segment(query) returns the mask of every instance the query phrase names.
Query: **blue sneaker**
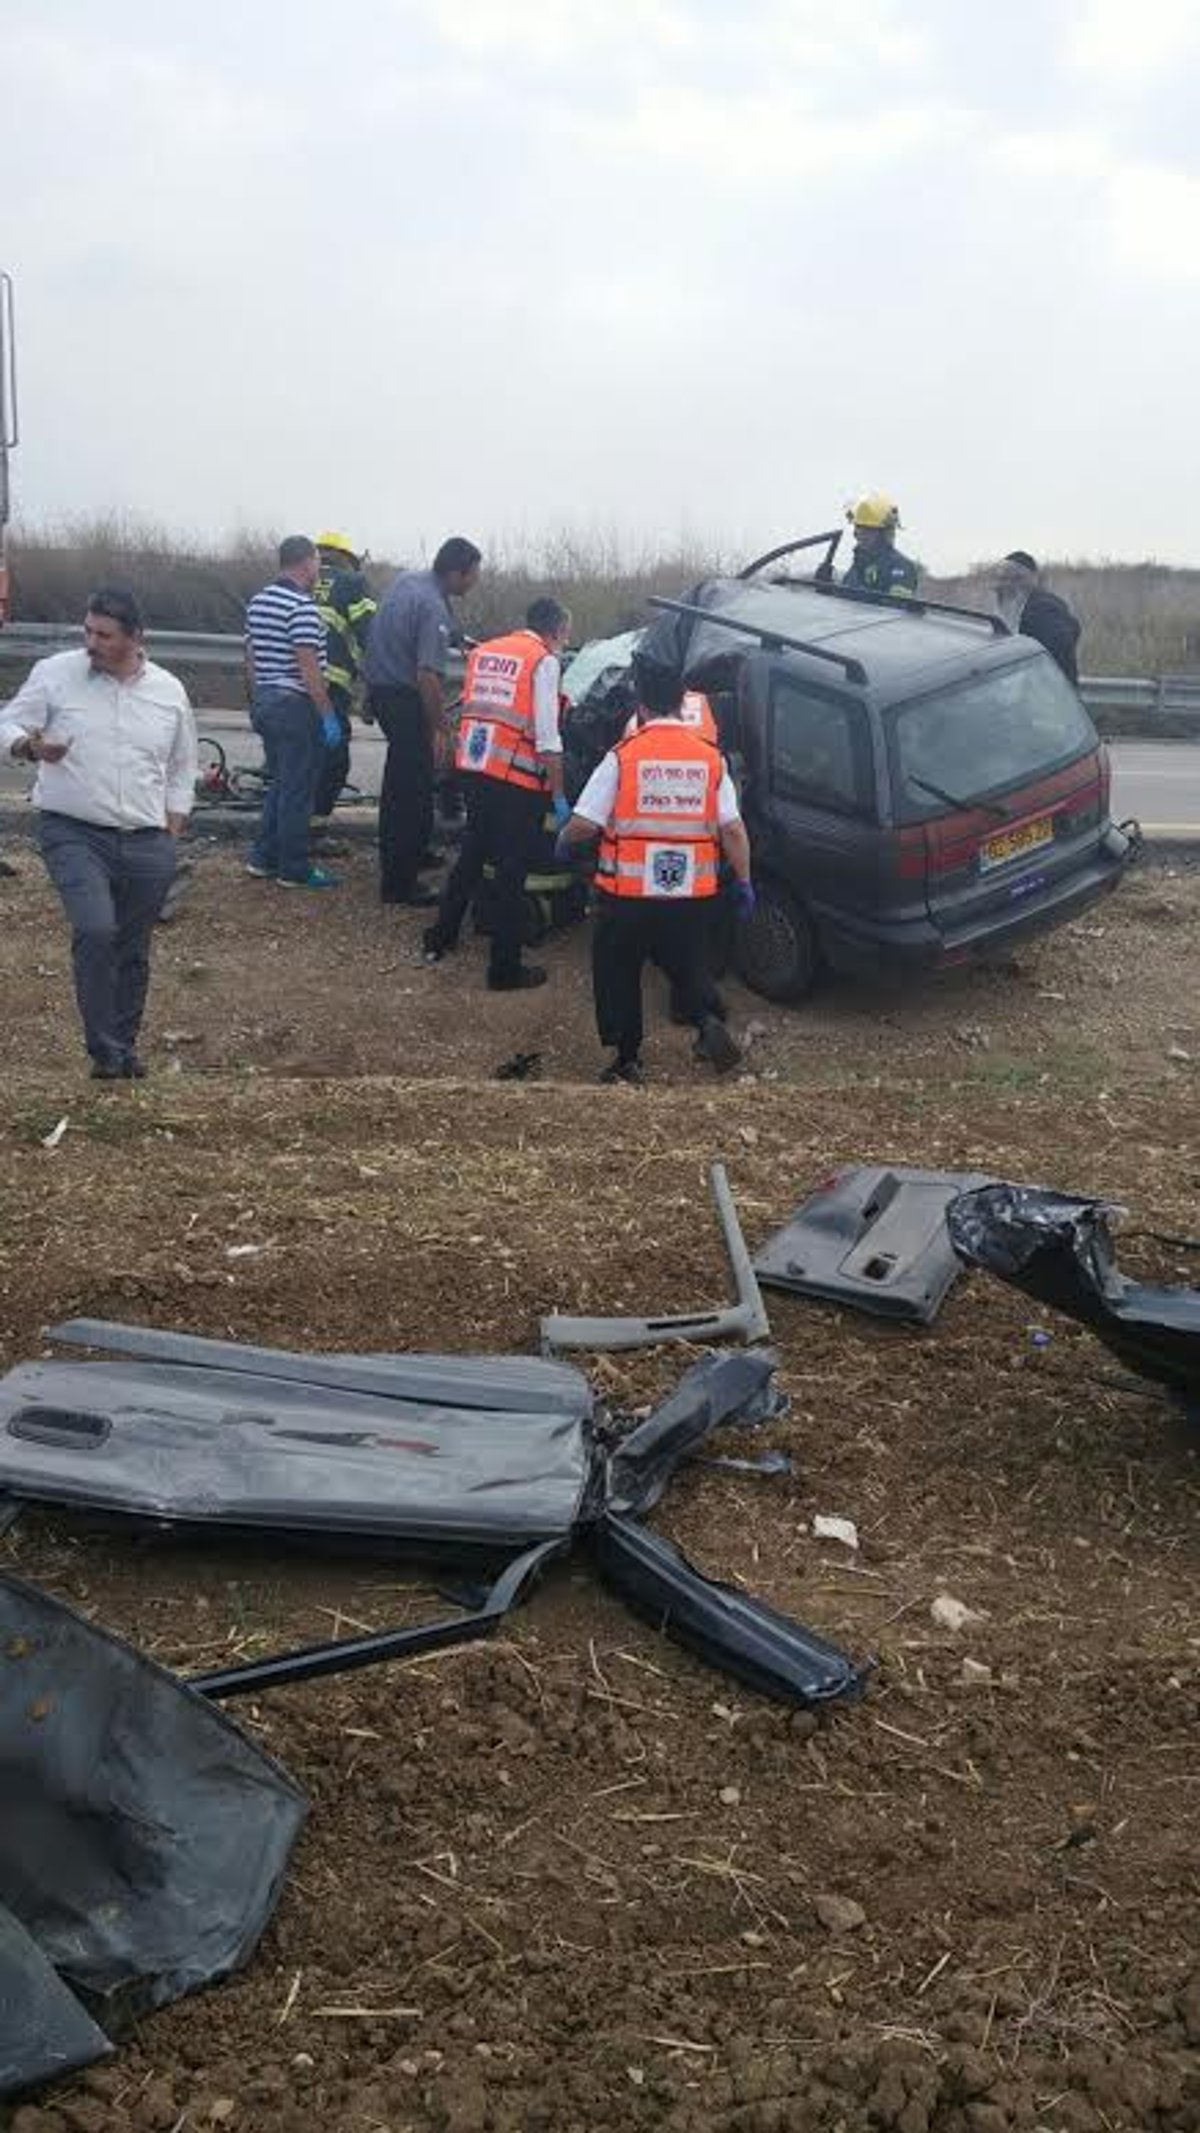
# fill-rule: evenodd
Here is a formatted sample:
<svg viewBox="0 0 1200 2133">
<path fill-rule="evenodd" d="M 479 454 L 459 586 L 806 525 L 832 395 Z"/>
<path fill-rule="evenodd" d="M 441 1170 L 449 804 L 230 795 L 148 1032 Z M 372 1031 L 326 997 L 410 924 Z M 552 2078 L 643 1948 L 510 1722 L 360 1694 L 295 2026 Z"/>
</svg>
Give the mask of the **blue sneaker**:
<svg viewBox="0 0 1200 2133">
<path fill-rule="evenodd" d="M 313 865 L 306 876 L 300 879 L 278 875 L 279 885 L 288 888 L 323 889 L 333 889 L 341 886 L 340 878 L 320 867 Z"/>
<path fill-rule="evenodd" d="M 244 865 L 246 874 L 256 879 L 267 880 L 272 880 L 276 878 L 276 869 L 261 863 L 253 858 L 249 858 Z"/>
</svg>

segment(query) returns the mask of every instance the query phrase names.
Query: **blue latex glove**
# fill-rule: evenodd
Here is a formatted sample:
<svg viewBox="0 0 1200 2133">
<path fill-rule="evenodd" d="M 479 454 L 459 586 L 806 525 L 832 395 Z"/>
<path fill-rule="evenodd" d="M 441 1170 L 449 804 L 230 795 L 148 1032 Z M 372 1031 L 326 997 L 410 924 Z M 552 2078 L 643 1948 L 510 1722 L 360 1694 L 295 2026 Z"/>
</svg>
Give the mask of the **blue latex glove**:
<svg viewBox="0 0 1200 2133">
<path fill-rule="evenodd" d="M 560 828 L 569 820 L 572 812 L 571 805 L 564 794 L 559 794 L 554 797 L 552 810 L 555 823 Z"/>
<path fill-rule="evenodd" d="M 740 921 L 748 920 L 753 914 L 756 908 L 756 893 L 752 883 L 748 881 L 736 881 L 733 886 L 733 900 L 735 916 Z"/>
<path fill-rule="evenodd" d="M 343 739 L 342 727 L 335 713 L 331 711 L 321 717 L 321 732 L 324 743 L 328 748 L 333 749 L 339 746 Z"/>
</svg>

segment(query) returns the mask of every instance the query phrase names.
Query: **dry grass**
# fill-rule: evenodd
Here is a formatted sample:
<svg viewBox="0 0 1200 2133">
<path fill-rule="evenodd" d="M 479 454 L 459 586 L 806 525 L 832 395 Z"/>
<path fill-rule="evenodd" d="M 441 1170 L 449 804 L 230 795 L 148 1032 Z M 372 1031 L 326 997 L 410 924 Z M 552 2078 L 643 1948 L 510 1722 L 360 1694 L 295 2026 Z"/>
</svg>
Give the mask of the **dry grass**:
<svg viewBox="0 0 1200 2133">
<path fill-rule="evenodd" d="M 14 614 L 28 621 L 76 620 L 94 584 L 111 577 L 136 586 L 152 626 L 221 632 L 240 629 L 245 599 L 271 574 L 277 533 L 269 529 L 243 529 L 218 549 L 143 520 L 98 517 L 16 529 L 13 545 Z M 660 551 L 632 548 L 616 531 L 579 533 L 563 527 L 524 551 L 477 533 L 487 559 L 484 578 L 463 619 L 471 631 L 484 634 L 509 625 L 536 592 L 552 590 L 573 609 L 576 642 L 629 627 L 644 619 L 649 594 L 676 593 L 716 569 L 737 567 L 746 558 L 693 544 Z M 1074 605 L 1084 624 L 1085 665 L 1090 672 L 1152 674 L 1190 670 L 1200 664 L 1200 572 L 1175 570 L 1155 563 L 1075 562 L 1047 564 L 1048 581 Z M 931 590 L 978 604 L 988 600 L 982 567 L 957 579 L 930 580 Z M 415 555 L 374 561 L 370 572 L 382 587 L 396 567 L 428 560 Z"/>
<path fill-rule="evenodd" d="M 1082 662 L 1087 673 L 1155 675 L 1193 671 L 1200 667 L 1200 571 L 1180 570 L 1149 561 L 1135 563 L 1063 561 L 1044 564 L 1046 580 L 1072 607 L 1083 623 Z M 963 577 L 938 582 L 942 596 L 976 605 L 988 605 L 986 572 L 980 567 Z"/>
</svg>

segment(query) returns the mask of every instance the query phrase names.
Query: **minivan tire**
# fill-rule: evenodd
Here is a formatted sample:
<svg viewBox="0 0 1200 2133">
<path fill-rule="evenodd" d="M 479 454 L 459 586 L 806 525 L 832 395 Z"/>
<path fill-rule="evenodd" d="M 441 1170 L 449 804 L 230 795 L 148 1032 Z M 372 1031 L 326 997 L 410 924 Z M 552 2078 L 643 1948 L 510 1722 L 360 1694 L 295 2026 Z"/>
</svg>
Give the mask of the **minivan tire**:
<svg viewBox="0 0 1200 2133">
<path fill-rule="evenodd" d="M 811 991 L 819 969 L 819 954 L 814 925 L 800 900 L 782 884 L 766 878 L 756 883 L 757 899 L 755 913 L 736 927 L 734 951 L 738 973 L 749 988 L 775 1003 L 798 1002 Z"/>
</svg>

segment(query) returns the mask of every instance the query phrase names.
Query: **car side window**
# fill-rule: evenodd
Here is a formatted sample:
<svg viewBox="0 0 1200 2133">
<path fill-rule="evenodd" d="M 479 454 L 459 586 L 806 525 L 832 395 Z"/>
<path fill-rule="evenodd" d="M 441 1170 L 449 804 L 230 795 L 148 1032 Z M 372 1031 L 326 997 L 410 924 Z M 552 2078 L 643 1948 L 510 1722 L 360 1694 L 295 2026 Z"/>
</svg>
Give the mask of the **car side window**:
<svg viewBox="0 0 1200 2133">
<path fill-rule="evenodd" d="M 868 737 L 863 714 L 857 706 L 833 699 L 779 674 L 772 681 L 770 712 L 770 787 L 776 798 L 858 814 L 868 811 L 870 786 Z"/>
</svg>

